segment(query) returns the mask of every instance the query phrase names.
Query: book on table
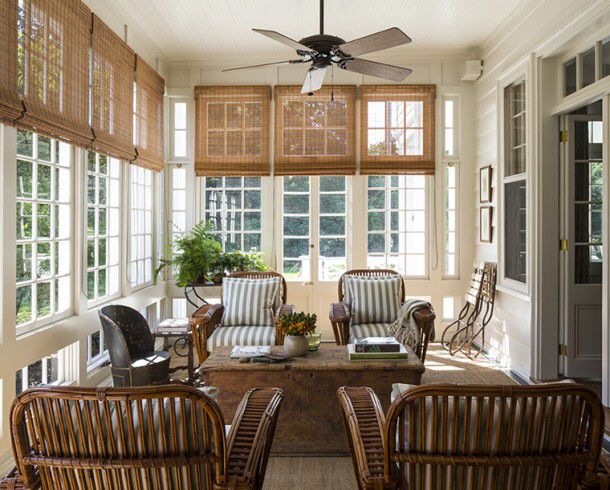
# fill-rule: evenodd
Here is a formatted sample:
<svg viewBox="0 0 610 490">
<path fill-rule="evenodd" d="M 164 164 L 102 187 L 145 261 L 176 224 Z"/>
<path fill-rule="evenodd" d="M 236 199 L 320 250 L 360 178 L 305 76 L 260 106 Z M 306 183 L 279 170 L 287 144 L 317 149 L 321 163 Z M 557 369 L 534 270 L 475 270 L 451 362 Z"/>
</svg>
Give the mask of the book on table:
<svg viewBox="0 0 610 490">
<path fill-rule="evenodd" d="M 355 352 L 361 353 L 390 352 L 400 352 L 401 344 L 397 341 L 395 337 L 363 337 L 354 339 Z"/>
<path fill-rule="evenodd" d="M 400 344 L 399 343 L 400 349 L 398 352 L 357 352 L 355 348 L 355 344 L 348 344 L 348 356 L 351 361 L 366 360 L 389 360 L 408 359 L 408 352 L 405 347 Z"/>
</svg>

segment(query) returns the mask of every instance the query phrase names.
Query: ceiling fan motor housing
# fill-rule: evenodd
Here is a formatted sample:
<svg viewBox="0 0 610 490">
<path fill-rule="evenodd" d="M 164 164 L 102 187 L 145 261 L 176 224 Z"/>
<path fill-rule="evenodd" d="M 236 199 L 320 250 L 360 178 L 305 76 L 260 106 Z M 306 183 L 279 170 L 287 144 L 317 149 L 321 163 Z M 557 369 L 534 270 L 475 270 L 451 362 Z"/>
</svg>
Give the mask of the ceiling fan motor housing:
<svg viewBox="0 0 610 490">
<path fill-rule="evenodd" d="M 345 43 L 343 39 L 335 36 L 327 35 L 313 35 L 300 40 L 299 43 L 310 48 L 311 50 L 315 51 L 320 54 L 326 55 L 330 55 L 335 47 Z"/>
</svg>

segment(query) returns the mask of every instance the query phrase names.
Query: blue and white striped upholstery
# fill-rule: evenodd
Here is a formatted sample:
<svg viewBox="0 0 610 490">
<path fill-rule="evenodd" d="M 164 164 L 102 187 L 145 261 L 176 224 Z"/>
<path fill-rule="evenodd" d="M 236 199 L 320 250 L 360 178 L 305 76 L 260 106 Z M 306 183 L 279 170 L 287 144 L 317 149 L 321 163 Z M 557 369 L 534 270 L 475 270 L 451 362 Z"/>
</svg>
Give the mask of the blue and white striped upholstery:
<svg viewBox="0 0 610 490">
<path fill-rule="evenodd" d="M 350 292 L 350 299 L 351 323 L 356 325 L 361 324 L 393 322 L 397 317 L 400 306 L 402 279 L 400 275 L 387 275 L 389 276 L 371 277 L 347 276 L 347 288 Z"/>
<path fill-rule="evenodd" d="M 268 345 L 270 346 L 275 344 L 275 327 L 263 326 L 232 326 L 228 327 L 220 327 L 215 329 L 207 341 L 207 352 L 213 352 L 214 348 L 221 346 L 264 346 Z"/>
<path fill-rule="evenodd" d="M 275 277 L 262 279 L 234 278 L 229 277 L 223 279 L 223 298 L 224 312 L 221 324 L 221 328 L 232 326 L 274 326 L 274 315 L 279 305 L 280 286 L 281 278 Z"/>
<path fill-rule="evenodd" d="M 374 337 L 386 337 L 390 336 L 390 328 L 393 323 L 369 323 L 365 324 L 356 324 L 350 326 L 350 337 L 349 341 L 353 342 L 355 338 Z"/>
</svg>

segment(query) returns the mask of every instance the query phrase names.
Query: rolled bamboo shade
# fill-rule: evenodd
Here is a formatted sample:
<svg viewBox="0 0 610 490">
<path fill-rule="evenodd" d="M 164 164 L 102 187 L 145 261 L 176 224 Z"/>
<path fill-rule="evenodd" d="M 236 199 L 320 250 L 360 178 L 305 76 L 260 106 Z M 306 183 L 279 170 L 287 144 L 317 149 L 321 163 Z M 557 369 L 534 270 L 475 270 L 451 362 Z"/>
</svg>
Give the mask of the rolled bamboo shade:
<svg viewBox="0 0 610 490">
<path fill-rule="evenodd" d="M 380 175 L 387 174 L 414 174 L 433 175 L 435 171 L 435 107 L 436 85 L 366 85 L 361 87 L 361 134 L 360 173 Z"/>
<path fill-rule="evenodd" d="M 21 115 L 22 111 L 22 105 L 19 98 L 18 84 L 17 45 L 17 0 L 2 0 L 0 3 L 0 120 L 7 121 L 13 121 Z"/>
<path fill-rule="evenodd" d="M 336 85 L 331 87 L 325 85 L 311 96 L 301 93 L 301 86 L 276 86 L 274 91 L 275 103 L 275 146 L 274 175 L 347 175 L 356 173 L 356 143 L 355 139 L 356 85 Z"/>
<path fill-rule="evenodd" d="M 136 55 L 136 152 L 137 156 L 133 163 L 156 171 L 161 171 L 164 167 L 163 107 L 164 79 L 160 76 L 140 57 Z"/>
<path fill-rule="evenodd" d="M 17 121 L 18 126 L 64 140 L 77 145 L 85 146 L 91 142 L 92 134 L 88 122 L 89 62 L 91 11 L 79 0 L 23 0 L 22 57 L 19 61 L 22 84 L 22 98 L 25 109 L 24 116 Z"/>
<path fill-rule="evenodd" d="M 197 86 L 195 90 L 196 112 L 196 154 L 195 167 L 197 176 L 262 176 L 270 174 L 269 133 L 269 109 L 271 92 L 269 86 Z"/>
<path fill-rule="evenodd" d="M 93 149 L 107 155 L 126 160 L 132 160 L 135 156 L 133 136 L 134 84 L 135 52 L 93 13 L 92 38 L 92 76 L 91 125 L 95 138 L 92 144 Z"/>
</svg>

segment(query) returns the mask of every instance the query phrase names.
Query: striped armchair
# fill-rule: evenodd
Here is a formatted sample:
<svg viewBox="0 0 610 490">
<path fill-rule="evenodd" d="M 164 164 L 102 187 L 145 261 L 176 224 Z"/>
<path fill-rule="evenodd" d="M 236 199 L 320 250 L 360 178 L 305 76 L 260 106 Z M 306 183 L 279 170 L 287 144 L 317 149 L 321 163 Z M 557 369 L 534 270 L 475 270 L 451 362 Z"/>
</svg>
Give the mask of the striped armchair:
<svg viewBox="0 0 610 490">
<path fill-rule="evenodd" d="M 375 489 L 447 488 L 458 489 L 567 489 L 608 487 L 608 474 L 600 460 L 604 426 L 603 407 L 599 398 L 592 390 L 582 385 L 558 383 L 554 384 L 522 386 L 437 384 L 416 386 L 398 395 L 385 415 L 374 392 L 366 387 L 343 387 L 338 390 L 339 402 L 343 411 L 358 488 L 362 490 Z"/>
<path fill-rule="evenodd" d="M 292 312 L 295 307 L 286 304 L 287 294 L 286 282 L 281 274 L 271 271 L 260 272 L 256 271 L 235 272 L 224 278 L 221 293 L 221 303 L 205 305 L 196 310 L 189 319 L 193 335 L 193 342 L 201 364 L 215 348 L 220 346 L 249 345 L 283 345 L 283 337 L 276 327 L 278 317 Z"/>
<path fill-rule="evenodd" d="M 367 278 L 394 277 L 400 278 L 400 303 L 405 303 L 405 288 L 404 281 L 399 273 L 390 269 L 355 269 L 345 272 L 340 278 L 338 284 L 338 302 L 331 304 L 329 317 L 334 333 L 336 345 L 347 345 L 351 339 L 359 337 L 382 336 L 389 336 L 391 322 L 362 322 L 353 317 L 350 294 L 346 284 L 348 277 Z M 419 339 L 413 349 L 416 355 L 424 362 L 429 341 L 434 341 L 434 326 L 435 314 L 433 310 L 427 307 L 419 307 L 413 313 L 413 317 L 418 327 Z M 377 308 L 382 309 L 383 305 L 376 305 Z"/>
<path fill-rule="evenodd" d="M 0 484 L 0 489 L 167 489 L 261 489 L 283 395 L 278 388 L 255 388 L 245 394 L 237 410 L 228 435 L 219 406 L 199 390 L 185 385 L 164 385 L 151 387 L 109 388 L 52 387 L 30 389 L 18 396 L 11 409 L 11 438 L 16 466 Z"/>
</svg>

